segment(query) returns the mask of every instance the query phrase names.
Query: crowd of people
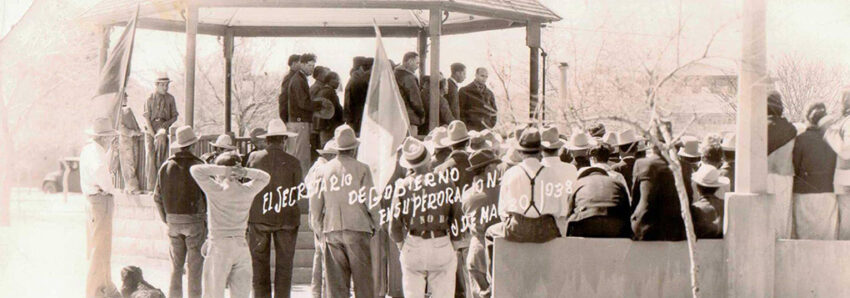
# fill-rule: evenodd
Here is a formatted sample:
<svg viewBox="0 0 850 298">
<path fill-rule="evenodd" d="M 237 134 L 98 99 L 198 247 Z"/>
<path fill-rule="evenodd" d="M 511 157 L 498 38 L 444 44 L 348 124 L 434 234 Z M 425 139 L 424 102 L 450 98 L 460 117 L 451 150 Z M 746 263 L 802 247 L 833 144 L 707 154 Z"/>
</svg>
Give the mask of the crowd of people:
<svg viewBox="0 0 850 298">
<path fill-rule="evenodd" d="M 491 297 L 493 244 L 497 238 L 518 242 L 541 243 L 561 237 L 630 238 L 637 241 L 681 241 L 687 237 L 671 159 L 677 157 L 697 238 L 723 238 L 724 193 L 734 191 L 735 135 L 712 133 L 701 139 L 687 135 L 671 142 L 679 151 L 671 157 L 649 138 L 664 140 L 660 131 L 671 126 L 652 127 L 649 136 L 632 129 L 610 131 L 600 123 L 583 130 L 560 131 L 556 126 L 527 124 L 503 135 L 491 129 L 497 120 L 493 93 L 486 87 L 487 69 L 477 68 L 473 82 L 459 89 L 466 76 L 465 65 L 454 63 L 448 80 L 441 78 L 440 126 L 427 130 L 429 90 L 416 75 L 420 57 L 412 52 L 406 54 L 394 71 L 413 133 L 397 150 L 396 168 L 387 185 L 378 185 L 369 166 L 357 160 L 359 133 L 373 59 L 356 57 L 341 105 L 335 91 L 340 85 L 338 73 L 316 65 L 315 54 L 292 55 L 279 99 L 281 117 L 251 132 L 253 151 L 239 154 L 229 135 L 223 135 L 212 145 L 217 149 L 200 159 L 192 153 L 198 138 L 190 126 L 178 127 L 170 145 L 172 154 L 159 169 L 153 196 L 168 230 L 173 268 L 168 297 L 182 297 L 184 268 L 188 268 L 189 297 L 222 297 L 227 287 L 232 297 L 289 297 L 300 214 L 299 201 L 309 200 L 309 221 L 315 244 L 312 290 L 314 297 L 384 297 Z M 806 111 L 807 125 L 794 125 L 784 117 L 781 96 L 773 91 L 768 98 L 769 189 L 776 195 L 778 236 L 806 239 L 850 239 L 850 91 L 844 94 L 837 112 L 829 115 L 823 102 L 812 104 Z M 83 149 L 81 160 L 81 184 L 93 207 L 94 240 L 107 218 L 111 222 L 111 195 L 115 192 L 106 174 L 108 141 L 115 132 L 99 119 L 91 133 L 94 141 Z M 94 245 L 89 290 L 93 293 L 108 286 L 109 246 Z M 271 246 L 274 250 L 274 278 L 271 274 Z M 312 76 L 316 82 L 309 87 L 307 76 Z"/>
</svg>

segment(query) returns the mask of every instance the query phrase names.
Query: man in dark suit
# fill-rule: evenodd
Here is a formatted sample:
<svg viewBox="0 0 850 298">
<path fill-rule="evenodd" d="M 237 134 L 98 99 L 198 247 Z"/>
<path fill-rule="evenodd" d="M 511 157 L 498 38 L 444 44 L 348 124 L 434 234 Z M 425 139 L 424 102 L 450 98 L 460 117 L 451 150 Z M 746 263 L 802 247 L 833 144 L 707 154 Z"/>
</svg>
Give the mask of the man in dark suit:
<svg viewBox="0 0 850 298">
<path fill-rule="evenodd" d="M 455 119 L 460 119 L 459 92 L 459 84 L 465 81 L 466 75 L 466 68 L 464 64 L 460 63 L 453 63 L 451 66 L 451 74 L 448 80 L 448 93 L 446 97 L 453 117 Z"/>
<path fill-rule="evenodd" d="M 250 208 L 248 220 L 248 241 L 251 253 L 253 272 L 253 292 L 256 297 L 272 297 L 272 285 L 270 273 L 270 259 L 272 242 L 275 252 L 274 297 L 288 297 L 291 289 L 293 262 L 300 218 L 298 185 L 302 183 L 302 175 L 298 159 L 283 150 L 284 140 L 288 137 L 295 137 L 296 133 L 288 132 L 284 123 L 278 119 L 270 120 L 267 133 L 262 136 L 266 138 L 267 148 L 251 153 L 246 166 L 267 172 L 270 176 L 270 182 L 255 197 Z"/>
<path fill-rule="evenodd" d="M 418 53 L 414 52 L 409 52 L 404 55 L 402 64 L 394 72 L 401 95 L 406 107 L 411 133 L 418 133 L 418 127 L 422 125 L 427 125 L 425 110 L 421 96 L 421 89 L 419 80 L 416 72 L 419 66 L 420 60 Z"/>
<path fill-rule="evenodd" d="M 659 148 L 653 148 L 652 153 L 643 158 L 637 159 L 634 166 L 634 180 L 632 192 L 633 197 L 631 222 L 634 240 L 677 241 L 685 240 L 685 233 L 678 193 L 675 184 L 673 173 L 666 160 L 657 154 Z"/>
<path fill-rule="evenodd" d="M 288 83 L 293 75 L 297 73 L 300 67 L 300 55 L 296 54 L 292 54 L 288 60 L 289 72 L 285 75 L 281 84 L 281 92 L 278 99 L 279 105 L 279 116 L 282 121 L 287 122 L 288 120 L 288 99 L 287 94 Z"/>
<path fill-rule="evenodd" d="M 617 237 L 628 237 L 631 233 L 629 221 L 629 198 L 628 193 L 624 185 L 610 176 L 606 170 L 597 166 L 590 166 L 579 171 L 577 183 L 573 186 L 573 191 L 568 200 L 568 227 L 567 236 L 612 238 Z"/>
<path fill-rule="evenodd" d="M 374 59 L 363 57 L 355 57 L 353 68 L 350 74 L 350 78 L 345 88 L 344 99 L 344 121 L 351 126 L 359 136 L 359 133 L 370 79 L 372 66 Z"/>
<path fill-rule="evenodd" d="M 310 134 L 312 130 L 312 125 L 313 113 L 322 110 L 322 103 L 311 99 L 307 77 L 311 75 L 314 69 L 317 58 L 312 54 L 303 54 L 299 60 L 301 65 L 296 73 L 291 77 L 286 88 L 288 102 L 288 118 L 287 127 L 298 135 L 290 140 L 287 144 L 287 152 L 295 156 L 301 163 L 301 172 L 306 173 L 310 166 L 312 153 L 310 141 Z"/>
<path fill-rule="evenodd" d="M 460 118 L 466 125 L 468 129 L 479 131 L 496 126 L 497 114 L 495 98 L 493 93 L 485 84 L 488 77 L 488 71 L 484 68 L 477 68 L 476 73 L 475 80 L 471 83 L 459 90 L 459 98 Z"/>
</svg>

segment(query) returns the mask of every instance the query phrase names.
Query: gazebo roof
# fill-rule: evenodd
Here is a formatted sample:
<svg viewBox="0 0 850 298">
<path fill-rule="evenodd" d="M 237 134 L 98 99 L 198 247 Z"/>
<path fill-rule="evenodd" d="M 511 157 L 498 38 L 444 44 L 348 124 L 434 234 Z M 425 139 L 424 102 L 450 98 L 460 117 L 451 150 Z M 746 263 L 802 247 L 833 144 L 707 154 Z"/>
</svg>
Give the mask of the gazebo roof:
<svg viewBox="0 0 850 298">
<path fill-rule="evenodd" d="M 438 8 L 445 12 L 442 30 L 443 35 L 464 33 L 524 26 L 529 22 L 546 23 L 562 19 L 536 0 L 204 0 L 152 0 L 141 3 L 139 27 L 157 30 L 181 32 L 185 29 L 185 17 L 182 9 L 188 5 L 199 6 L 198 34 L 223 35 L 229 30 L 236 36 L 316 36 L 361 37 L 374 36 L 373 21 L 381 26 L 383 35 L 391 37 L 414 37 L 422 30 L 428 30 L 429 9 Z M 120 25 L 128 20 L 136 8 L 139 0 L 103 0 L 84 13 L 80 19 L 102 25 Z"/>
</svg>

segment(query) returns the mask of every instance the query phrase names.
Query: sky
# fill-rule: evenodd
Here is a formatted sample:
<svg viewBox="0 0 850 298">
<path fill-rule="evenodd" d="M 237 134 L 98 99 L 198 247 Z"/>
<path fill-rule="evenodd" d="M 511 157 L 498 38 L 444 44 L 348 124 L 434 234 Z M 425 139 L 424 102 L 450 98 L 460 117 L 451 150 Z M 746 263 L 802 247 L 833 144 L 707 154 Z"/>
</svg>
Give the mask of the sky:
<svg viewBox="0 0 850 298">
<path fill-rule="evenodd" d="M 31 5 L 33 0 L 2 0 L 0 3 L 0 38 L 2 38 L 21 17 L 25 12 L 27 8 Z"/>
</svg>

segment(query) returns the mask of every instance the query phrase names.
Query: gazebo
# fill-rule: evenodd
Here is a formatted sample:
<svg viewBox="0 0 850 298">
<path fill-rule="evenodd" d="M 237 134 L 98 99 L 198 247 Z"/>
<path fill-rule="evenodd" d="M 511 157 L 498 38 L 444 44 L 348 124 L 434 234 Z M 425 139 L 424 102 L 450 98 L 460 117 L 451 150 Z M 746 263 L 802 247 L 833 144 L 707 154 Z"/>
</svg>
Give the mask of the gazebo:
<svg viewBox="0 0 850 298">
<path fill-rule="evenodd" d="M 185 74 L 185 105 L 183 114 L 187 125 L 193 125 L 194 116 L 196 35 L 201 34 L 220 36 L 224 39 L 223 51 L 225 60 L 225 132 L 231 132 L 231 69 L 235 37 L 375 37 L 373 23 L 379 25 L 383 36 L 417 38 L 419 53 L 421 57 L 420 76 L 424 75 L 427 52 L 431 52 L 429 73 L 439 73 L 440 49 L 440 36 L 521 27 L 526 27 L 526 43 L 529 48 L 529 76 L 530 114 L 534 112 L 538 101 L 539 81 L 539 56 L 541 40 L 541 25 L 562 19 L 536 0 L 148 0 L 140 4 L 138 28 L 186 33 Z M 95 23 L 103 33 L 99 54 L 101 66 L 105 63 L 110 41 L 108 33 L 111 27 L 125 25 L 139 5 L 139 0 L 102 0 L 81 16 L 82 20 Z M 439 104 L 438 80 L 432 80 L 429 87 L 431 91 L 429 128 L 436 127 Z M 430 38 L 430 51 L 427 45 Z"/>
</svg>

